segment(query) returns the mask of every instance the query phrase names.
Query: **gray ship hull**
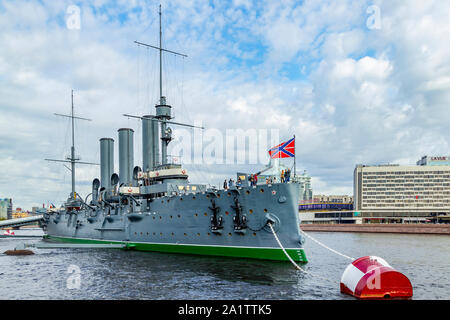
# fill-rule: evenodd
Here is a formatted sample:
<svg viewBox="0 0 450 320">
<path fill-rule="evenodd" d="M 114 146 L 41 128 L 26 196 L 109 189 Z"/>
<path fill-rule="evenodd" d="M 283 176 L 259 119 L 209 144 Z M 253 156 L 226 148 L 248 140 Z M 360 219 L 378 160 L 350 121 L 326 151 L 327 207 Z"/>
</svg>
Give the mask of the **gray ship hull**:
<svg viewBox="0 0 450 320">
<path fill-rule="evenodd" d="M 282 245 L 293 260 L 299 262 L 308 262 L 302 247 L 303 239 L 300 231 L 298 209 L 298 184 L 294 183 L 271 184 L 193 193 L 185 193 L 169 196 L 157 197 L 147 201 L 132 201 L 114 206 L 94 207 L 90 208 L 84 207 L 78 210 L 68 210 L 56 211 L 45 216 L 44 228 L 47 238 L 59 241 L 85 243 L 121 243 L 136 250 L 237 257 L 273 260 L 289 260 L 277 243 L 268 223 L 271 223 Z"/>
</svg>

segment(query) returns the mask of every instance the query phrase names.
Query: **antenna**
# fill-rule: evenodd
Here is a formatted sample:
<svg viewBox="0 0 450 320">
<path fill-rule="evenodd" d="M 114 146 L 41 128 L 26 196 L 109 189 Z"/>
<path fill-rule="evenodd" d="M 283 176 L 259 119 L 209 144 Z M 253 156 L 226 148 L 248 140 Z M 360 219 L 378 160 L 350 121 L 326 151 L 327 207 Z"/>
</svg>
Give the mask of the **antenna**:
<svg viewBox="0 0 450 320">
<path fill-rule="evenodd" d="M 205 129 L 204 127 L 197 126 L 171 121 L 162 120 L 156 117 L 157 116 L 147 115 L 146 118 L 151 118 L 156 121 L 161 122 L 163 122 L 171 124 L 183 126 L 192 128 L 196 128 Z M 123 114 L 123 116 L 139 119 L 143 119 L 144 117 L 127 114 Z"/>
<path fill-rule="evenodd" d="M 163 98 L 162 89 L 162 52 L 166 52 L 185 57 L 187 57 L 187 55 L 173 51 L 166 49 L 162 48 L 162 29 L 161 14 L 162 16 L 161 9 L 161 3 L 159 6 L 159 47 L 154 46 L 144 43 L 136 41 L 133 42 L 136 43 L 136 44 L 152 48 L 159 50 L 159 67 L 160 75 L 159 79 L 160 95 L 160 104 L 165 106 L 165 102 Z"/>
<path fill-rule="evenodd" d="M 179 125 L 185 125 L 179 123 L 172 122 L 168 121 L 172 119 L 171 114 L 171 106 L 166 104 L 166 98 L 163 94 L 162 83 L 162 56 L 163 52 L 171 53 L 177 55 L 184 57 L 187 57 L 187 55 L 166 49 L 162 48 L 162 40 L 161 3 L 159 6 L 159 47 L 154 46 L 140 42 L 134 41 L 136 44 L 156 49 L 159 51 L 159 82 L 160 96 L 159 105 L 156 105 L 156 116 L 153 116 L 158 122 L 160 124 L 161 134 L 161 162 L 163 165 L 167 164 L 167 147 L 169 143 L 172 139 L 172 132 L 170 128 L 167 128 L 167 124 L 170 123 Z M 188 126 L 192 127 L 194 126 L 186 125 L 184 126 Z"/>
<path fill-rule="evenodd" d="M 71 156 L 66 158 L 66 160 L 44 159 L 48 161 L 61 162 L 71 162 L 71 167 L 70 169 L 72 177 L 72 189 L 71 198 L 76 199 L 75 186 L 75 163 L 81 164 L 96 165 L 100 165 L 96 163 L 83 162 L 79 161 L 80 159 L 75 157 L 75 145 L 74 124 L 74 120 L 77 119 L 82 120 L 91 121 L 91 119 L 83 118 L 74 116 L 73 90 L 72 88 L 71 95 L 71 115 L 67 115 L 55 113 L 54 114 L 58 116 L 66 117 L 71 118 L 72 136 Z M 66 165 L 65 167 L 69 169 Z"/>
</svg>

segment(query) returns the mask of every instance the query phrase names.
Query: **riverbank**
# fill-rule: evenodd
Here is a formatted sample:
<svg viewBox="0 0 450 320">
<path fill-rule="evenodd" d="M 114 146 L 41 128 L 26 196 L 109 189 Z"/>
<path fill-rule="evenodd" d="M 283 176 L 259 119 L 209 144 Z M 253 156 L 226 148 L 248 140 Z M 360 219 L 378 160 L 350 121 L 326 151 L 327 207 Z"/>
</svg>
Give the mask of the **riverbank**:
<svg viewBox="0 0 450 320">
<path fill-rule="evenodd" d="M 421 234 L 450 235 L 450 224 L 301 224 L 300 226 L 303 231 L 314 231 L 337 232 L 352 232 L 375 233 L 392 233 L 415 234 Z"/>
</svg>

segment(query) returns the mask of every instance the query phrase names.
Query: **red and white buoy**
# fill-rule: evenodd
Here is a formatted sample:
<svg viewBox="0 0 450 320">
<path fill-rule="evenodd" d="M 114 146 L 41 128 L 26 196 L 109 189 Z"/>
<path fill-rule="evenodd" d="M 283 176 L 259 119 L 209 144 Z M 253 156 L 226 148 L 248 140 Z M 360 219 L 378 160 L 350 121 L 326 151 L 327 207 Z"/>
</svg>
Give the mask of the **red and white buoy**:
<svg viewBox="0 0 450 320">
<path fill-rule="evenodd" d="M 384 259 L 374 256 L 366 256 L 355 260 L 346 268 L 342 276 L 340 286 L 341 292 L 351 295 L 359 299 L 372 299 L 411 298 L 413 294 L 412 284 L 406 276 L 392 268 Z"/>
</svg>

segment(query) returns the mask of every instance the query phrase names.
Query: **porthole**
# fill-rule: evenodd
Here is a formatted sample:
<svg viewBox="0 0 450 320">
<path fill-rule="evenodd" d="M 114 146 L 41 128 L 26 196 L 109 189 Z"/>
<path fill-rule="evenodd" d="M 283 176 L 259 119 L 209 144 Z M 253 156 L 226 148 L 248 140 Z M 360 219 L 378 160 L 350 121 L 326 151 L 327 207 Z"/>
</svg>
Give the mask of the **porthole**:
<svg viewBox="0 0 450 320">
<path fill-rule="evenodd" d="M 182 199 L 184 198 L 180 198 L 180 201 L 184 200 Z"/>
<path fill-rule="evenodd" d="M 230 236 L 232 236 L 232 234 L 230 233 L 227 234 Z"/>
<path fill-rule="evenodd" d="M 204 216 L 207 216 L 207 213 L 205 211 Z"/>
<path fill-rule="evenodd" d="M 265 208 L 264 207 L 264 212 L 268 213 L 267 212 L 269 211 Z"/>
<path fill-rule="evenodd" d="M 250 208 L 249 213 L 252 214 L 253 212 L 252 208 L 251 210 Z"/>
<path fill-rule="evenodd" d="M 257 233 L 253 232 L 253 236 L 256 236 L 256 234 Z"/>
<path fill-rule="evenodd" d="M 260 192 L 263 193 L 264 193 L 264 189 L 260 189 Z"/>
<path fill-rule="evenodd" d="M 246 194 L 250 194 L 250 191 L 248 190 L 247 189 Z"/>
<path fill-rule="evenodd" d="M 185 234 L 184 232 L 184 236 L 187 236 L 186 232 Z"/>
<path fill-rule="evenodd" d="M 193 215 L 196 217 L 199 215 L 196 213 Z"/>
<path fill-rule="evenodd" d="M 197 198 L 194 196 L 191 198 L 194 200 Z"/>
<path fill-rule="evenodd" d="M 181 218 L 181 215 L 178 214 L 178 216 L 177 214 L 178 218 Z"/>
</svg>

